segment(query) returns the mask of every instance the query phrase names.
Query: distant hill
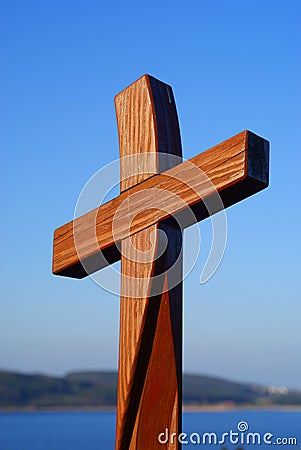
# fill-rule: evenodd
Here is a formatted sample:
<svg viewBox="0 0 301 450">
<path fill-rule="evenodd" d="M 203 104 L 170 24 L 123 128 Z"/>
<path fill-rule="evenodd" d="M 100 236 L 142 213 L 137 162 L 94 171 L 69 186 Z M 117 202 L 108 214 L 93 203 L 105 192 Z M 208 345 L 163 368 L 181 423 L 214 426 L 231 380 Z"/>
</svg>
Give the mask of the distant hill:
<svg viewBox="0 0 301 450">
<path fill-rule="evenodd" d="M 117 372 L 75 372 L 62 377 L 55 377 L 35 374 L 31 375 L 4 371 L 0 371 L 0 407 L 28 407 L 39 408 L 56 407 L 60 408 L 87 407 L 112 407 L 116 405 L 117 389 Z M 212 405 L 225 404 L 242 406 L 247 404 L 256 406 L 281 405 L 301 405 L 301 391 L 274 388 L 234 382 L 212 377 L 197 375 L 184 375 L 183 386 L 183 399 L 184 405 Z"/>
</svg>

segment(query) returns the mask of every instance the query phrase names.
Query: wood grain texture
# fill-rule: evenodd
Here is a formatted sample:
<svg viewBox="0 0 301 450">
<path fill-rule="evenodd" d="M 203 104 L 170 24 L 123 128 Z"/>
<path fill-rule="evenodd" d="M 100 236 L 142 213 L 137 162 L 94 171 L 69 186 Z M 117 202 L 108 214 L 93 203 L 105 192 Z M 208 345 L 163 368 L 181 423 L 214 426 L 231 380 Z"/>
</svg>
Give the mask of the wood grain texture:
<svg viewBox="0 0 301 450">
<path fill-rule="evenodd" d="M 116 450 L 128 449 L 137 450 L 162 448 L 157 439 L 160 432 L 168 425 L 178 434 L 181 424 L 182 324 L 182 232 L 175 223 L 156 223 L 121 241 L 121 273 L 120 334 L 118 380 L 118 397 L 116 431 Z M 169 158 L 160 159 L 157 154 L 173 152 L 181 156 L 180 132 L 177 123 L 176 110 L 170 87 L 151 77 L 144 76 L 117 96 L 115 100 L 119 137 L 121 164 L 121 175 L 120 190 L 124 191 L 162 170 L 169 169 L 171 162 Z M 169 290 L 169 280 L 168 273 L 159 279 L 160 286 L 153 278 L 167 270 L 169 264 L 173 264 L 176 258 L 179 282 L 176 287 Z M 161 246 L 161 230 L 168 238 L 167 250 L 158 258 L 158 252 Z M 142 158 L 138 157 L 147 150 L 149 154 Z"/>
<path fill-rule="evenodd" d="M 216 190 L 219 194 L 223 205 L 217 200 L 211 211 L 213 213 L 224 207 L 230 206 L 267 187 L 269 174 L 269 142 L 249 131 L 244 131 L 187 161 L 142 181 L 143 176 L 135 181 L 139 182 L 130 188 L 126 183 L 131 183 L 131 177 L 124 181 L 126 189 L 116 198 L 73 221 L 55 230 L 53 253 L 53 273 L 71 277 L 80 278 L 120 259 L 119 243 L 128 237 L 171 216 L 178 218 L 182 228 L 189 226 L 195 220 L 202 220 L 209 215 L 204 201 L 216 198 Z M 167 142 L 170 147 L 176 149 L 176 140 L 168 139 L 163 135 L 162 142 Z M 149 142 L 154 142 L 154 137 L 144 133 L 144 138 Z M 154 173 L 152 169 L 147 175 Z"/>
</svg>

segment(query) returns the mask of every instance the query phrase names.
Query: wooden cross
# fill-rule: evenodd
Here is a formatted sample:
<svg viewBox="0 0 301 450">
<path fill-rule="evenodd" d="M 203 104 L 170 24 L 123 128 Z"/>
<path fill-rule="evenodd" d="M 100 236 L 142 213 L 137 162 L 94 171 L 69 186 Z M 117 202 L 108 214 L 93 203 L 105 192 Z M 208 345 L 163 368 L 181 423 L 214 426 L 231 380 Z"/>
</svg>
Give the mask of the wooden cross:
<svg viewBox="0 0 301 450">
<path fill-rule="evenodd" d="M 167 428 L 178 436 L 181 431 L 182 403 L 182 230 L 195 220 L 199 221 L 220 209 L 231 205 L 267 187 L 269 172 L 269 142 L 251 132 L 244 131 L 188 161 L 182 162 L 181 140 L 175 103 L 171 87 L 146 74 L 115 97 L 115 103 L 119 135 L 121 176 L 119 196 L 56 230 L 54 234 L 53 274 L 82 278 L 121 258 L 120 342 L 119 349 L 118 394 L 116 436 L 116 450 L 180 449 L 179 441 L 163 445 L 158 442 L 158 435 Z M 206 200 L 220 199 L 209 213 L 206 207 Z"/>
</svg>

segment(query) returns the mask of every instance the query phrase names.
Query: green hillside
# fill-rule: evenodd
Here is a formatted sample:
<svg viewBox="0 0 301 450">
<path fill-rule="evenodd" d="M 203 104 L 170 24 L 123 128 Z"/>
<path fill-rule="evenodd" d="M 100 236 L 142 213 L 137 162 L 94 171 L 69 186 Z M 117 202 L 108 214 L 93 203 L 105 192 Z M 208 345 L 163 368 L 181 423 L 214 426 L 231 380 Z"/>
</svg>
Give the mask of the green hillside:
<svg viewBox="0 0 301 450">
<path fill-rule="evenodd" d="M 0 371 L 0 407 L 34 407 L 38 408 L 53 407 L 108 407 L 115 406 L 117 393 L 117 374 L 113 372 L 79 372 L 71 373 L 63 377 L 55 377 L 33 374 L 35 375 L 22 374 L 4 371 Z M 184 375 L 183 388 L 183 399 L 185 405 L 215 405 L 223 403 L 242 406 L 246 404 L 251 405 L 301 405 L 301 391 L 289 391 L 282 389 L 269 388 L 255 385 L 239 383 L 216 378 L 197 375 Z"/>
</svg>

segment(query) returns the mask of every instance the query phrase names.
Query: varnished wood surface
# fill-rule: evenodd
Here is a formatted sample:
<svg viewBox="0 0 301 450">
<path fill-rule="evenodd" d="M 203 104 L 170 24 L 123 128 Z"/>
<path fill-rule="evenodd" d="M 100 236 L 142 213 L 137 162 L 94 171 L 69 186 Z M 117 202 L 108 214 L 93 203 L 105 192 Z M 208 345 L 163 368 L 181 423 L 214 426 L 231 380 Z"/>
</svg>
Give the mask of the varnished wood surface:
<svg viewBox="0 0 301 450">
<path fill-rule="evenodd" d="M 208 212 L 204 206 L 203 200 L 212 197 L 217 190 L 225 207 L 229 206 L 267 187 L 268 183 L 268 141 L 248 131 L 244 131 L 199 155 L 162 173 L 154 175 L 121 193 L 118 197 L 71 222 L 57 229 L 54 234 L 53 273 L 73 277 L 81 278 L 119 259 L 120 255 L 116 247 L 117 243 L 136 233 L 173 215 L 179 217 L 183 228 L 191 224 L 191 214 L 186 214 L 185 209 L 191 208 L 197 220 L 201 220 L 208 216 Z M 83 269 L 80 260 L 85 264 Z"/>
<path fill-rule="evenodd" d="M 118 126 L 121 163 L 120 195 L 116 198 L 83 216 L 54 231 L 53 273 L 80 278 L 118 260 L 121 252 L 121 286 L 118 396 L 115 450 L 180 450 L 180 443 L 160 445 L 157 436 L 167 428 L 169 432 L 178 435 L 181 431 L 182 371 L 182 229 L 267 187 L 269 171 L 269 143 L 247 130 L 239 134 L 184 163 L 174 160 L 174 154 L 181 160 L 181 142 L 176 109 L 171 87 L 149 76 L 144 76 L 116 96 L 115 103 Z M 160 253 L 164 241 L 161 232 L 169 239 L 166 249 Z"/>
<path fill-rule="evenodd" d="M 181 426 L 182 340 L 182 259 L 181 255 L 182 233 L 175 224 L 156 223 L 121 241 L 121 273 L 120 329 L 116 434 L 116 450 L 178 449 L 178 446 L 161 446 L 156 438 L 165 426 L 178 434 Z M 170 87 L 150 77 L 144 76 L 116 97 L 115 102 L 118 126 L 121 166 L 120 191 L 128 189 L 158 172 L 169 168 L 171 161 L 165 158 L 163 168 L 162 161 L 158 156 L 159 152 L 176 153 L 180 157 L 181 146 L 175 106 Z M 161 281 L 162 285 L 154 296 L 154 283 L 153 278 L 157 273 L 168 269 L 168 265 L 177 258 L 178 280 L 177 288 L 169 289 L 168 271 Z M 165 232 L 168 237 L 168 247 L 164 255 L 158 258 L 161 237 L 160 230 Z M 147 148 L 150 157 L 139 159 L 131 158 L 130 162 L 124 157 L 129 155 L 134 156 L 145 152 Z"/>
</svg>

